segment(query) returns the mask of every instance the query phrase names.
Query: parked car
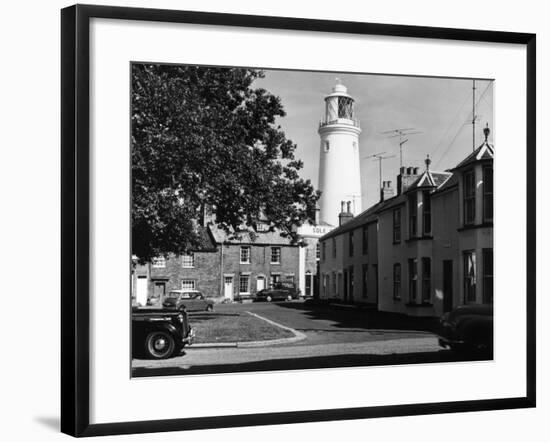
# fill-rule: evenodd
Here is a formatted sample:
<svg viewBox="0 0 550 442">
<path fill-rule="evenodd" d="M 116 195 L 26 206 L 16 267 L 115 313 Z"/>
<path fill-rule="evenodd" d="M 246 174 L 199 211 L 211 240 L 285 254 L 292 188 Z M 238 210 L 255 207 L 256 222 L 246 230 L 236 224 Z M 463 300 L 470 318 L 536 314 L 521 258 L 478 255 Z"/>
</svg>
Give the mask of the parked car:
<svg viewBox="0 0 550 442">
<path fill-rule="evenodd" d="M 480 305 L 468 305 L 460 306 L 442 316 L 440 321 L 439 344 L 444 348 L 448 347 L 455 351 L 466 352 L 490 352 L 492 355 L 493 345 L 493 305 L 482 304 Z"/>
<path fill-rule="evenodd" d="M 168 308 L 174 308 L 179 310 L 194 311 L 212 311 L 214 307 L 213 301 L 205 297 L 202 292 L 195 290 L 173 290 L 163 299 L 163 307 Z"/>
<path fill-rule="evenodd" d="M 194 329 L 190 326 L 187 313 L 183 311 L 165 310 L 142 308 L 133 308 L 132 313 L 132 352 L 135 357 L 143 355 L 148 358 L 157 359 L 164 359 L 172 357 L 180 353 L 182 348 L 186 345 L 191 345 L 194 339 L 195 334 Z"/>
<path fill-rule="evenodd" d="M 271 301 L 284 300 L 289 301 L 293 299 L 298 299 L 301 293 L 299 289 L 293 284 L 288 284 L 280 283 L 275 285 L 272 289 L 264 289 L 256 293 L 255 298 L 256 301 L 264 301 L 271 302 Z"/>
</svg>

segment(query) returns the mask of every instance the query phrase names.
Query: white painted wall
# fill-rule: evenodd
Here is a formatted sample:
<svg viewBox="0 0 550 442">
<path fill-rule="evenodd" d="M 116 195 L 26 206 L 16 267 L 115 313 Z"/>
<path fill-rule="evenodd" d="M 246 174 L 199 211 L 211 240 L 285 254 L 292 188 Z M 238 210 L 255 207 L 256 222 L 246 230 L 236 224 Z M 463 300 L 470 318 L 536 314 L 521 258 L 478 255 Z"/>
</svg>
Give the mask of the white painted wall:
<svg viewBox="0 0 550 442">
<path fill-rule="evenodd" d="M 320 221 L 338 226 L 338 217 L 341 201 L 352 201 L 352 210 L 356 215 L 362 211 L 361 200 L 360 162 L 359 151 L 359 140 L 360 128 L 347 123 L 340 123 L 323 126 L 318 130 L 321 139 L 320 148 L 319 189 L 323 192 L 319 201 L 320 213 Z M 325 149 L 325 142 L 329 143 L 329 151 Z"/>
</svg>

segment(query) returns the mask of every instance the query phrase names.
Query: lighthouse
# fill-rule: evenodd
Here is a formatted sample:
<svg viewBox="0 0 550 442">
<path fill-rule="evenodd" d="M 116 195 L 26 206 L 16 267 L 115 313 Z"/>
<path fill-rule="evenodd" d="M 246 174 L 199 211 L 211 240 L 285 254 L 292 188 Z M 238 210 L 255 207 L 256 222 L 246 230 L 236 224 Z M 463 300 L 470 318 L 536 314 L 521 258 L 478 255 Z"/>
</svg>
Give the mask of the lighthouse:
<svg viewBox="0 0 550 442">
<path fill-rule="evenodd" d="M 320 138 L 320 156 L 318 189 L 322 192 L 319 202 L 319 218 L 322 223 L 338 226 L 338 217 L 342 201 L 349 202 L 354 215 L 361 212 L 361 190 L 359 144 L 360 126 L 354 112 L 354 99 L 347 93 L 347 89 L 338 79 L 330 94 L 325 97 L 325 114 L 319 125 L 318 131 Z"/>
</svg>

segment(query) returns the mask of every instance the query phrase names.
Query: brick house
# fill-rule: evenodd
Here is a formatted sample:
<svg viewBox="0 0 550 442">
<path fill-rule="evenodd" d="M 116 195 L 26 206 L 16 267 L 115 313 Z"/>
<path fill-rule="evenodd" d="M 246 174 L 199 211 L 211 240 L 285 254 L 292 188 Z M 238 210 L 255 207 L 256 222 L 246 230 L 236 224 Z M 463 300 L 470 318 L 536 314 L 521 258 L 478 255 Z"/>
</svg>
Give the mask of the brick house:
<svg viewBox="0 0 550 442">
<path fill-rule="evenodd" d="M 156 306 L 161 303 L 163 296 L 176 289 L 194 289 L 199 290 L 209 297 L 219 297 L 219 257 L 218 250 L 208 229 L 200 227 L 200 246 L 186 255 L 170 255 L 166 257 L 158 257 L 145 264 L 135 264 L 132 274 L 132 287 L 133 301 L 137 304 L 145 305 L 148 303 Z"/>
<path fill-rule="evenodd" d="M 270 288 L 277 283 L 282 282 L 298 284 L 299 266 L 299 246 L 292 242 L 290 238 L 282 235 L 280 231 L 269 231 L 259 226 L 255 231 L 244 231 L 237 234 L 230 234 L 212 224 L 208 228 L 218 249 L 220 265 L 219 275 L 221 296 L 231 300 L 241 300 L 253 297 L 255 293 L 265 288 Z"/>
<path fill-rule="evenodd" d="M 299 246 L 291 241 L 289 237 L 282 236 L 280 231 L 248 231 L 230 234 L 211 223 L 204 227 L 200 227 L 201 245 L 186 255 L 170 255 L 166 257 L 158 257 L 145 264 L 135 264 L 132 273 L 132 300 L 135 305 L 159 305 L 166 294 L 175 289 L 193 289 L 202 291 L 205 296 L 219 299 L 240 300 L 250 298 L 259 290 L 270 287 L 279 282 L 298 283 L 299 267 Z"/>
</svg>

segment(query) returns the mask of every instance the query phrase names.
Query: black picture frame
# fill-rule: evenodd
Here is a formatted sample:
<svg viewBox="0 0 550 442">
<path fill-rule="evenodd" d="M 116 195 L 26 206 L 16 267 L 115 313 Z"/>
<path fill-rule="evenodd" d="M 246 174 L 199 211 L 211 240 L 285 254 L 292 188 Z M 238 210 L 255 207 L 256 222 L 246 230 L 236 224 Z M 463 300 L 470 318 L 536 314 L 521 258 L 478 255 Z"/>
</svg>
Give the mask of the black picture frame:
<svg viewBox="0 0 550 442">
<path fill-rule="evenodd" d="M 412 26 L 276 17 L 87 5 L 76 5 L 61 10 L 61 171 L 61 431 L 73 436 L 91 436 L 277 424 L 475 411 L 534 407 L 536 403 L 536 338 L 535 334 L 536 280 L 536 40 L 536 34 Z M 89 24 L 91 18 L 99 18 L 261 28 L 402 37 L 458 40 L 468 42 L 510 43 L 525 46 L 527 54 L 526 73 L 527 77 L 527 139 L 527 236 L 526 291 L 527 297 L 526 396 L 500 399 L 475 400 L 322 410 L 316 410 L 145 421 L 90 424 L 89 362 L 90 358 L 90 222 L 90 146 L 89 97 L 90 31 Z"/>
</svg>

